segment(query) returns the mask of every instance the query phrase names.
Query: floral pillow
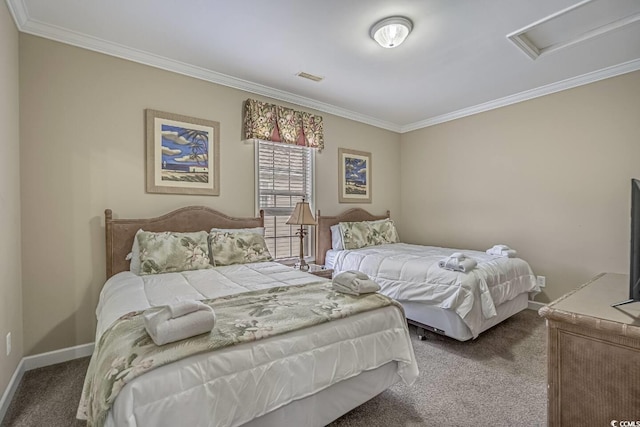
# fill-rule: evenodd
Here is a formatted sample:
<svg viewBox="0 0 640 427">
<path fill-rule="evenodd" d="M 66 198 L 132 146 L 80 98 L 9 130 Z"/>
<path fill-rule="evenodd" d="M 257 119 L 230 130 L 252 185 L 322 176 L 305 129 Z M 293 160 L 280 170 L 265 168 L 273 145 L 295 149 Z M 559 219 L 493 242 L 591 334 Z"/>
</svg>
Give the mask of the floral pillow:
<svg viewBox="0 0 640 427">
<path fill-rule="evenodd" d="M 209 257 L 208 233 L 204 231 L 188 233 L 166 232 L 151 232 L 141 231 L 136 236 L 139 245 L 140 275 L 144 275 L 211 268 Z"/>
<path fill-rule="evenodd" d="M 392 243 L 397 243 L 399 239 L 393 220 L 387 219 L 375 221 L 347 222 L 341 222 L 340 225 L 344 249 L 356 249 L 364 247 Z"/>
<path fill-rule="evenodd" d="M 377 242 L 376 244 L 382 244 L 397 243 L 400 241 L 399 236 L 395 227 L 393 220 L 387 218 L 382 220 L 374 221 L 370 222 L 371 227 L 373 236 L 373 240 Z"/>
<path fill-rule="evenodd" d="M 222 266 L 236 264 L 241 264 L 273 260 L 263 236 L 255 232 L 241 231 L 225 231 L 213 231 L 210 235 L 210 244 L 213 260 L 215 266 Z"/>
</svg>

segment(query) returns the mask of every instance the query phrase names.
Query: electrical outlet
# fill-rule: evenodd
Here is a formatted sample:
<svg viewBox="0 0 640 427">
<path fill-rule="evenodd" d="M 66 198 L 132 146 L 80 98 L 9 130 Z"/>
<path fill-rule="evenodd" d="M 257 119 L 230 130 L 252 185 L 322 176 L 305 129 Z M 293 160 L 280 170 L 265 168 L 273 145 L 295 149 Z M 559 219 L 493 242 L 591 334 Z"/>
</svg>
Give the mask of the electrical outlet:
<svg viewBox="0 0 640 427">
<path fill-rule="evenodd" d="M 11 332 L 9 332 L 6 336 L 6 355 L 9 356 L 11 352 L 12 348 L 11 347 Z"/>
<path fill-rule="evenodd" d="M 539 287 L 544 288 L 546 285 L 546 277 L 544 276 L 537 276 L 537 285 L 538 283 Z"/>
</svg>

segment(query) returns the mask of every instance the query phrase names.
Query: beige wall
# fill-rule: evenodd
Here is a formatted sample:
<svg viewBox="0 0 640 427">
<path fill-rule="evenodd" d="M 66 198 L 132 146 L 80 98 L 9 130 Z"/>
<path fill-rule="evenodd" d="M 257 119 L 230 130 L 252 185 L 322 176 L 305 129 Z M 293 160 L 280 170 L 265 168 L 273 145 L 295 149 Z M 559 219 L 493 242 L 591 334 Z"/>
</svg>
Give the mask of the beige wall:
<svg viewBox="0 0 640 427">
<path fill-rule="evenodd" d="M 483 250 L 497 243 L 509 244 L 530 263 L 535 273 L 547 277 L 547 289 L 535 299 L 544 302 L 557 298 L 600 272 L 628 272 L 629 250 L 630 177 L 640 178 L 640 71 L 409 133 L 401 135 L 401 172 L 402 237 L 411 242 Z"/>
<path fill-rule="evenodd" d="M 203 204 L 236 216 L 254 214 L 253 145 L 240 143 L 242 102 L 249 97 L 278 102 L 240 91 L 24 34 L 20 38 L 20 114 L 22 210 L 22 251 L 26 261 L 22 278 L 24 305 L 24 354 L 31 354 L 92 342 L 95 326 L 95 306 L 104 278 L 104 208 L 111 208 L 118 217 L 151 217 L 188 204 Z M 459 120 L 400 135 L 324 113 L 326 149 L 316 156 L 316 202 L 325 214 L 334 214 L 354 206 L 337 203 L 337 151 L 339 146 L 373 153 L 373 204 L 363 206 L 377 214 L 390 208 L 405 241 L 477 249 L 504 242 L 516 248 L 538 274 L 547 276 L 548 289 L 537 300 L 554 299 L 601 271 L 625 272 L 628 267 L 629 177 L 640 176 L 640 102 L 640 73 L 637 72 Z M 213 197 L 146 194 L 144 190 L 144 111 L 147 107 L 221 122 L 221 196 Z M 2 56 L 16 55 L 17 45 L 3 36 Z M 3 61 L 1 79 L 5 79 L 18 71 Z M 0 117 L 15 124 L 17 114 L 10 109 Z M 19 327 L 19 302 L 11 302 Z M 4 125 L 2 132 L 13 132 L 17 142 L 17 130 Z M 19 298 L 19 271 L 15 283 Z M 18 192 L 18 184 L 5 191 Z M 14 164 L 0 172 L 9 174 Z M 17 38 L 13 25 L 10 37 Z"/>
<path fill-rule="evenodd" d="M 20 218 L 19 109 L 19 41 L 18 32 L 5 3 L 1 1 L 0 6 L 0 145 L 2 152 L 0 159 L 0 228 L 2 235 L 0 242 L 0 397 L 5 390 L 23 355 L 21 264 Z M 6 357 L 5 338 L 9 331 L 12 335 L 12 353 Z"/>
<path fill-rule="evenodd" d="M 23 250 L 26 261 L 23 274 L 24 300 L 25 354 L 34 354 L 93 341 L 95 326 L 95 305 L 105 277 L 104 258 L 104 208 L 111 208 L 117 217 L 142 217 L 155 216 L 185 205 L 206 205 L 232 215 L 254 215 L 254 145 L 240 142 L 243 101 L 250 97 L 268 100 L 248 93 L 28 35 L 20 34 L 22 152 Z M 146 194 L 144 171 L 144 108 L 215 120 L 221 122 L 221 191 L 218 197 Z M 316 156 L 316 203 L 327 214 L 338 213 L 350 206 L 337 204 L 337 148 L 345 147 L 372 152 L 375 177 L 372 210 L 399 212 L 399 134 L 319 112 L 324 117 L 326 150 Z"/>
</svg>

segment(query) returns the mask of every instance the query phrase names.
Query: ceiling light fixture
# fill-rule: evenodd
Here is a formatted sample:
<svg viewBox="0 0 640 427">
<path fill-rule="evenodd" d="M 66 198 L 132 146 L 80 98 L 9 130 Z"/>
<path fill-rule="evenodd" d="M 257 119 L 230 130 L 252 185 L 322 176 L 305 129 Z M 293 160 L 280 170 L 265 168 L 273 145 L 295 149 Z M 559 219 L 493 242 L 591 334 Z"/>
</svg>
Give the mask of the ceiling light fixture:
<svg viewBox="0 0 640 427">
<path fill-rule="evenodd" d="M 393 48 L 398 46 L 404 41 L 411 31 L 413 27 L 412 21 L 405 17 L 398 16 L 394 16 L 383 19 L 372 26 L 370 30 L 370 36 L 381 46 L 385 48 Z"/>
</svg>

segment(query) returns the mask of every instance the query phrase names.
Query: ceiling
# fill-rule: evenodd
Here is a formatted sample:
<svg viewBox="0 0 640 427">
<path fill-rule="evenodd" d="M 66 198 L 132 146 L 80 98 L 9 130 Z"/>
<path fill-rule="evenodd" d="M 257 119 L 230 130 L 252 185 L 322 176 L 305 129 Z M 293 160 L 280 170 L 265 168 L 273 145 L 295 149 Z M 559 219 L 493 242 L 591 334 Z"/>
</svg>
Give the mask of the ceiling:
<svg viewBox="0 0 640 427">
<path fill-rule="evenodd" d="M 365 0 L 246 0 L 240 1 L 218 0 L 6 0 L 20 31 L 33 34 L 341 116 L 398 132 L 405 132 L 640 69 L 640 0 Z M 376 21 L 395 14 L 411 18 L 415 27 L 403 45 L 393 49 L 380 48 L 369 36 L 369 29 Z M 515 44 L 523 35 L 507 36 L 576 4 L 585 4 L 524 34 L 526 40 L 543 54 L 534 59 Z M 319 83 L 296 76 L 301 71 L 325 78 Z"/>
</svg>

